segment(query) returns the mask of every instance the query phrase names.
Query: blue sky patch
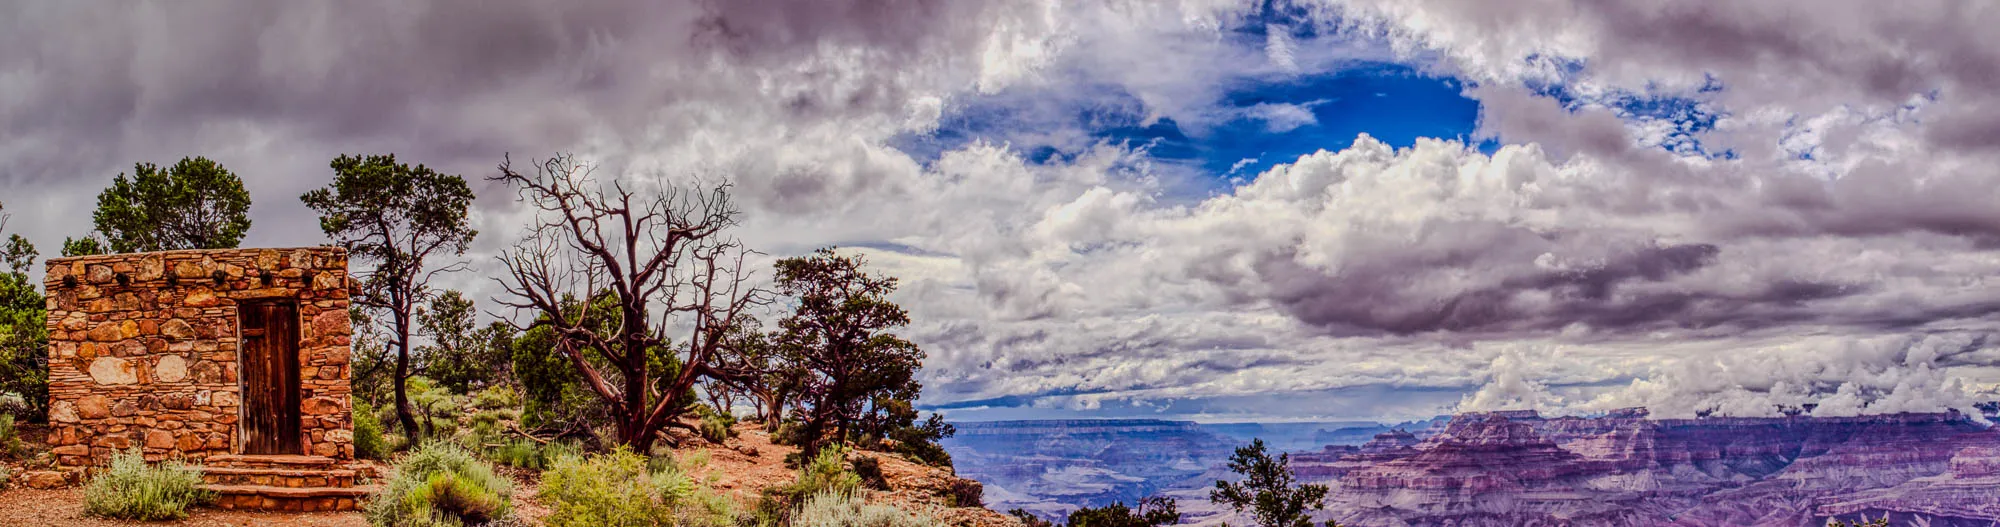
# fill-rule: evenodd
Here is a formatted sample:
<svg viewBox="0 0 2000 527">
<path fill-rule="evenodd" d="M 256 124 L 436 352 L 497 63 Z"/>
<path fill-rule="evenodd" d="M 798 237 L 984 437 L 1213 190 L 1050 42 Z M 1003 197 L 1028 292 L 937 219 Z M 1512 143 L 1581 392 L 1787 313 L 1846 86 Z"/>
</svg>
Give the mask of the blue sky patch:
<svg viewBox="0 0 2000 527">
<path fill-rule="evenodd" d="M 933 133 L 898 136 L 891 144 L 927 164 L 944 153 L 975 141 L 1009 144 L 1031 162 L 1040 163 L 1070 159 L 1101 143 L 1143 149 L 1154 162 L 1191 168 L 1220 181 L 1249 176 L 1315 151 L 1344 149 L 1363 131 L 1395 147 L 1409 147 L 1420 137 L 1466 140 L 1477 124 L 1479 103 L 1462 95 L 1463 86 L 1458 80 L 1424 75 L 1405 65 L 1371 63 L 1338 71 L 1279 79 L 1248 81 L 1224 94 L 1200 115 L 1148 117 L 1149 109 L 1134 95 L 1114 85 L 1089 86 L 1079 94 L 1024 93 L 1013 90 L 954 102 Z"/>
</svg>

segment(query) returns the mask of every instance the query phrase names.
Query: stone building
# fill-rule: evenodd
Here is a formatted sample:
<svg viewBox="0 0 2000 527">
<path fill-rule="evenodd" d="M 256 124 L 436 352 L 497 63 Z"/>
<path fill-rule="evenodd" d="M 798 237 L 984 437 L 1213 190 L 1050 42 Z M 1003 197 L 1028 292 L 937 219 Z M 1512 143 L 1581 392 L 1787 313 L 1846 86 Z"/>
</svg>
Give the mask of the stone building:
<svg viewBox="0 0 2000 527">
<path fill-rule="evenodd" d="M 353 507 L 353 456 L 350 388 L 347 254 L 342 248 L 194 250 L 50 259 L 44 284 L 48 299 L 50 422 L 49 441 L 59 466 L 86 467 L 105 463 L 113 452 L 139 448 L 148 460 L 179 459 L 204 462 L 205 477 L 223 496 L 223 505 L 256 508 L 325 509 Z"/>
</svg>

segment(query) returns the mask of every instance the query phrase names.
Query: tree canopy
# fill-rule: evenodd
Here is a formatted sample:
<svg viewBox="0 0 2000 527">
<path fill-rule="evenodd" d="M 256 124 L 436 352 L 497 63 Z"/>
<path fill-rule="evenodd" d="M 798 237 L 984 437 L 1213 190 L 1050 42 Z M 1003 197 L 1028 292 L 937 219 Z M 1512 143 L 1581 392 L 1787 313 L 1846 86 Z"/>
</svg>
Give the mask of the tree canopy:
<svg viewBox="0 0 2000 527">
<path fill-rule="evenodd" d="M 240 178 L 216 162 L 203 157 L 190 157 L 164 169 L 150 163 L 136 163 L 130 180 L 125 174 L 116 175 L 111 186 L 98 195 L 98 204 L 93 216 L 96 231 L 103 236 L 110 252 L 138 252 L 189 249 L 236 248 L 252 224 L 248 216 L 251 199 Z"/>
<path fill-rule="evenodd" d="M 353 302 L 386 313 L 388 326 L 384 343 L 396 357 L 393 385 L 398 420 L 406 431 L 417 429 L 404 382 L 412 375 L 410 358 L 415 309 L 429 294 L 429 281 L 439 273 L 459 270 L 463 265 L 437 265 L 436 256 L 461 256 L 477 233 L 467 220 L 474 194 L 461 176 L 440 173 L 421 164 L 414 166 L 397 162 L 395 155 L 339 156 L 330 163 L 335 178 L 325 187 L 302 194 L 301 201 L 320 214 L 321 229 L 354 258 L 371 266 L 355 275 L 361 283 Z"/>
<path fill-rule="evenodd" d="M 865 272 L 865 258 L 840 254 L 829 247 L 805 256 L 783 259 L 776 263 L 777 291 L 793 300 L 794 312 L 779 322 L 780 332 L 774 337 L 786 360 L 800 370 L 798 408 L 803 421 L 804 454 L 811 457 L 825 440 L 846 441 L 857 430 L 877 439 L 912 423 L 917 415 L 907 402 L 915 400 L 922 386 L 914 377 L 926 355 L 917 345 L 891 332 L 910 323 L 906 311 L 886 297 L 896 289 L 897 279 Z"/>
<path fill-rule="evenodd" d="M 9 235 L 5 246 L 0 248 L 0 260 L 6 264 L 8 270 L 0 271 L 0 394 L 13 394 L 19 396 L 28 408 L 20 409 L 30 418 L 39 418 L 47 408 L 47 386 L 46 351 L 47 347 L 46 306 L 44 298 L 26 274 L 39 254 L 35 247 L 19 234 Z M 4 208 L 0 208 L 0 232 L 4 232 L 7 220 Z M 11 409 L 0 406 L 0 413 Z"/>
<path fill-rule="evenodd" d="M 1328 486 L 1313 484 L 1298 485 L 1289 465 L 1289 454 L 1281 454 L 1273 460 L 1262 439 L 1254 439 L 1250 445 L 1236 448 L 1227 465 L 1231 471 L 1244 477 L 1241 482 L 1217 481 L 1209 496 L 1212 502 L 1228 506 L 1239 514 L 1248 511 L 1260 527 L 1313 527 L 1309 511 L 1324 508 L 1324 499 L 1329 491 Z"/>
</svg>

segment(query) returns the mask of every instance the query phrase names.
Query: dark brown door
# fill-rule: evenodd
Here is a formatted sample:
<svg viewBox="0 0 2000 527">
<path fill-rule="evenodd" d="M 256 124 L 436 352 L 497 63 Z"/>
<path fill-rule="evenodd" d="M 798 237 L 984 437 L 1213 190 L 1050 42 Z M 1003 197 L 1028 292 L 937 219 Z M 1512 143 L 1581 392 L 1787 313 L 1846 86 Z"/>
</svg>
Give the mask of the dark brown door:
<svg viewBox="0 0 2000 527">
<path fill-rule="evenodd" d="M 245 454 L 302 454 L 300 431 L 300 389 L 298 347 L 299 333 L 296 305 L 288 302 L 243 303 L 239 307 L 241 335 L 241 372 L 243 412 L 241 420 Z"/>
</svg>

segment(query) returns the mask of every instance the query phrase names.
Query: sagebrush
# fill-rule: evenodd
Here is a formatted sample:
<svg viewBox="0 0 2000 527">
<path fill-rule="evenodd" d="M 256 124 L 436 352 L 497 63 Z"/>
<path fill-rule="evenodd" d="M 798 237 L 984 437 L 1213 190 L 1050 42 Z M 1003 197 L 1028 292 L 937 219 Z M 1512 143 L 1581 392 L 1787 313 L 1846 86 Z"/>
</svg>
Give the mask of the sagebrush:
<svg viewBox="0 0 2000 527">
<path fill-rule="evenodd" d="M 552 468 L 544 472 L 537 495 L 552 511 L 543 521 L 550 527 L 577 527 L 592 526 L 629 527 L 652 526 L 724 527 L 735 524 L 731 501 L 716 494 L 677 464 L 652 462 L 621 447 L 608 453 L 588 457 L 568 455 L 555 460 Z"/>
<path fill-rule="evenodd" d="M 862 499 L 852 494 L 828 492 L 811 496 L 799 508 L 793 519 L 792 527 L 929 527 L 945 525 L 932 517 L 907 511 L 888 505 L 872 505 L 864 503 Z"/>
<path fill-rule="evenodd" d="M 214 498 L 213 494 L 200 488 L 203 482 L 198 467 L 171 461 L 149 466 L 137 448 L 126 452 L 114 453 L 108 466 L 91 479 L 85 488 L 85 513 L 97 517 L 149 521 L 178 520 L 186 517 L 188 507 L 210 503 Z"/>
<path fill-rule="evenodd" d="M 367 503 L 365 513 L 371 523 L 378 526 L 452 527 L 482 524 L 511 517 L 511 482 L 495 474 L 491 467 L 463 448 L 447 442 L 436 441 L 424 444 L 395 465 L 384 490 Z"/>
</svg>

